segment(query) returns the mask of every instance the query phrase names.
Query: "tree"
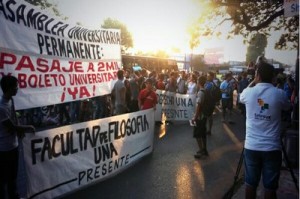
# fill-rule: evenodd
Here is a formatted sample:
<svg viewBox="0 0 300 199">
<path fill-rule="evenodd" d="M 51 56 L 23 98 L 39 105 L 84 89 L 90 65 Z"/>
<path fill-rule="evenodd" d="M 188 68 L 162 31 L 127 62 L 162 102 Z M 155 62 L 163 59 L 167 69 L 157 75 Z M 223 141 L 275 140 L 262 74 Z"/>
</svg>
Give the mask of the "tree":
<svg viewBox="0 0 300 199">
<path fill-rule="evenodd" d="M 255 63 L 256 58 L 261 55 L 265 54 L 265 49 L 267 45 L 267 37 L 263 34 L 257 33 L 259 34 L 255 34 L 250 40 L 249 45 L 247 49 L 246 60 L 246 62 L 254 61 Z"/>
<path fill-rule="evenodd" d="M 245 37 L 245 43 L 247 39 L 252 37 L 253 34 L 260 33 L 269 36 L 271 32 L 280 30 L 284 31 L 275 45 L 275 49 L 295 49 L 298 47 L 299 35 L 299 16 L 296 16 L 288 18 L 284 18 L 283 0 L 259 0 L 255 1 L 235 0 L 216 0 L 212 1 L 206 1 L 201 5 L 208 9 L 206 9 L 199 18 L 199 22 L 201 25 L 201 35 L 220 35 L 222 31 L 219 27 L 226 22 L 231 22 L 232 29 L 227 33 L 228 39 L 235 35 L 241 35 Z"/>
<path fill-rule="evenodd" d="M 188 30 L 189 36 L 190 34 L 189 46 L 191 50 L 191 62 L 190 67 L 191 65 L 191 70 L 192 72 L 195 65 L 193 62 L 193 53 L 194 47 L 195 49 L 198 45 L 199 47 L 200 41 L 200 29 L 198 25 L 194 24 L 195 25 L 190 26 Z"/>
<path fill-rule="evenodd" d="M 57 4 L 53 4 L 48 2 L 48 0 L 24 0 L 30 4 L 32 4 L 32 5 L 40 7 L 42 9 L 49 9 L 53 11 L 53 12 L 56 16 L 60 16 L 60 17 L 62 16 L 60 12 L 59 12 L 57 8 Z M 65 18 L 66 20 L 66 17 Z"/>
<path fill-rule="evenodd" d="M 133 47 L 133 39 L 131 34 L 128 30 L 126 26 L 121 22 L 117 20 L 109 18 L 106 18 L 101 26 L 102 28 L 106 28 L 119 29 L 121 30 L 121 38 L 122 52 L 124 52 L 128 49 L 132 47 Z"/>
<path fill-rule="evenodd" d="M 195 55 L 192 57 L 193 69 L 195 71 L 207 71 L 207 68 L 205 67 L 204 56 L 202 55 Z"/>
</svg>

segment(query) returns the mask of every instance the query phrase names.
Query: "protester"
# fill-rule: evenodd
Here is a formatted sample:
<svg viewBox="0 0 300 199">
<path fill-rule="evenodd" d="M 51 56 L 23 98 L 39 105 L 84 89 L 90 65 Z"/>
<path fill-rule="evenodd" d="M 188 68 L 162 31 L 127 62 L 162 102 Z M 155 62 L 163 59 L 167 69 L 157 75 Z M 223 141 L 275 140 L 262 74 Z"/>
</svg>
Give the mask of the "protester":
<svg viewBox="0 0 300 199">
<path fill-rule="evenodd" d="M 69 104 L 71 103 L 61 103 L 63 104 L 58 104 L 59 116 L 59 121 L 58 125 L 70 124 L 71 119 L 70 116 L 68 109 L 69 109 Z"/>
<path fill-rule="evenodd" d="M 139 110 L 138 103 L 138 97 L 140 89 L 138 81 L 139 79 L 139 72 L 137 71 L 135 71 L 132 77 L 129 82 L 130 86 L 131 95 L 130 106 L 128 107 L 130 112 L 134 112 Z"/>
<path fill-rule="evenodd" d="M 213 81 L 214 77 L 214 73 L 213 72 L 209 72 L 207 75 L 207 80 L 204 87 L 205 87 L 205 89 L 207 94 L 211 94 L 212 96 L 212 92 L 213 90 L 215 85 Z M 211 115 L 208 115 L 207 117 L 207 121 L 208 125 L 206 126 L 208 126 L 206 134 L 211 135 L 211 132 L 213 124 L 213 113 L 214 109 L 212 109 Z M 213 98 L 212 100 L 211 98 L 212 104 L 213 102 L 213 107 L 215 107 L 216 103 Z"/>
<path fill-rule="evenodd" d="M 241 80 L 239 80 L 238 85 L 238 106 L 240 110 L 242 115 L 245 115 L 246 111 L 245 109 L 245 105 L 242 103 L 240 103 L 240 95 L 243 91 L 249 84 L 249 82 L 247 78 L 247 72 L 243 72 L 241 76 Z"/>
<path fill-rule="evenodd" d="M 233 99 L 232 101 L 233 95 L 233 88 L 230 82 L 232 78 L 232 74 L 231 73 L 227 73 L 223 82 L 221 83 L 220 88 L 222 92 L 222 111 L 223 109 L 222 116 L 222 122 L 226 122 L 227 110 L 228 108 L 229 113 L 228 118 L 228 122 L 232 122 L 231 118 L 233 105 Z"/>
<path fill-rule="evenodd" d="M 185 71 L 181 71 L 181 72 L 178 78 L 177 79 L 177 93 L 182 94 L 186 94 L 187 87 L 186 86 L 186 76 Z"/>
<path fill-rule="evenodd" d="M 119 70 L 117 73 L 117 75 L 118 79 L 113 88 L 112 93 L 111 91 L 113 102 L 112 100 L 114 107 L 114 114 L 117 115 L 123 114 L 127 112 L 126 95 L 126 89 L 123 79 L 124 81 L 124 74 L 123 70 Z"/>
<path fill-rule="evenodd" d="M 131 106 L 131 95 L 132 97 L 130 86 L 130 81 L 129 79 L 125 79 L 124 81 L 125 89 L 126 87 L 125 99 L 126 103 L 127 111 L 129 111 L 129 107 Z"/>
<path fill-rule="evenodd" d="M 165 88 L 166 91 L 173 92 L 175 93 L 177 89 L 177 82 L 176 78 L 177 78 L 174 72 L 172 72 L 171 71 L 170 76 L 168 80 L 168 82 Z"/>
<path fill-rule="evenodd" d="M 156 83 L 156 89 L 161 90 L 165 90 L 164 77 L 164 73 L 163 75 L 162 73 L 158 75 L 158 81 Z"/>
<path fill-rule="evenodd" d="M 197 78 L 195 74 L 191 74 L 190 77 L 187 88 L 187 94 L 196 94 L 197 92 L 197 82 L 196 84 Z"/>
<path fill-rule="evenodd" d="M 260 177 L 262 176 L 265 192 L 265 199 L 272 199 L 276 198 L 276 192 L 278 185 L 282 160 L 281 143 L 281 111 L 289 109 L 289 102 L 283 90 L 277 88 L 272 85 L 272 81 L 274 73 L 274 67 L 266 62 L 259 63 L 255 78 L 241 94 L 240 99 L 246 106 L 246 136 L 244 148 L 245 177 L 246 187 L 245 195 L 247 199 L 256 198 L 256 189 L 260 181 Z"/>
<path fill-rule="evenodd" d="M 18 151 L 18 137 L 23 138 L 27 132 L 35 132 L 35 128 L 31 125 L 19 125 L 16 114 L 14 105 L 14 101 L 12 97 L 16 95 L 18 90 L 18 81 L 16 77 L 10 76 L 3 76 L 1 80 L 1 87 L 3 94 L 0 103 L 0 199 L 5 198 L 5 195 L 7 195 L 9 199 L 19 198 L 17 191 L 17 185 L 16 181 L 17 179 L 19 152 Z"/>
<path fill-rule="evenodd" d="M 194 129 L 193 135 L 197 142 L 199 149 L 199 151 L 193 156 L 198 159 L 207 157 L 208 155 L 206 144 L 206 118 L 203 114 L 202 112 L 204 99 L 205 98 L 204 85 L 206 81 L 206 77 L 205 76 L 201 76 L 198 80 L 198 84 L 199 90 L 197 94 L 197 101 L 196 99 L 197 105 L 195 115 L 193 119 L 192 118 L 192 123 L 195 124 Z"/>
<path fill-rule="evenodd" d="M 146 79 L 145 82 L 146 88 L 140 91 L 138 99 L 140 110 L 143 110 L 152 108 L 156 109 L 157 100 L 157 96 L 155 92 L 153 90 L 152 80 L 150 79 Z"/>
</svg>

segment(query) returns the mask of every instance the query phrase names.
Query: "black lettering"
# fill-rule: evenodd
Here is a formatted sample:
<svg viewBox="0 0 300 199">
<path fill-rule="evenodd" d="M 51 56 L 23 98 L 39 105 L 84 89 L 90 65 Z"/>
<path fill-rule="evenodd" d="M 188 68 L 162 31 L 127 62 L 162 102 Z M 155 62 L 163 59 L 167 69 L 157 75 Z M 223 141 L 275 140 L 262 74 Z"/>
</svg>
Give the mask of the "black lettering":
<svg viewBox="0 0 300 199">
<path fill-rule="evenodd" d="M 55 148 L 56 142 L 60 140 L 60 136 L 59 135 L 55 135 L 53 139 L 53 143 L 52 152 L 54 158 L 55 158 L 61 155 L 61 152 L 58 152 L 58 154 L 55 150 Z"/>
<path fill-rule="evenodd" d="M 79 134 L 79 143 L 80 151 L 84 150 L 83 149 L 83 140 L 82 135 L 84 131 L 84 129 L 78 129 L 77 128 L 76 133 Z"/>
<path fill-rule="evenodd" d="M 39 47 L 40 53 L 41 54 L 43 54 L 43 50 L 44 42 L 43 36 L 41 34 L 37 33 L 37 39 Z"/>
<path fill-rule="evenodd" d="M 80 185 L 83 178 L 85 177 L 86 173 L 85 171 L 81 171 L 80 173 L 79 171 L 78 178 L 78 185 Z"/>
<path fill-rule="evenodd" d="M 41 158 L 42 163 L 45 159 L 45 154 L 47 151 L 48 155 L 48 159 L 52 159 L 52 155 L 51 151 L 52 153 L 51 147 L 51 143 L 49 139 L 49 138 L 46 137 L 44 141 L 44 144 L 42 149 Z"/>
<path fill-rule="evenodd" d="M 22 4 L 23 5 L 21 5 L 17 8 L 16 13 L 17 22 L 19 25 L 21 20 L 22 20 L 24 25 L 26 26 L 26 23 L 24 15 L 24 11 L 26 7 L 26 6 Z"/>
<path fill-rule="evenodd" d="M 42 143 L 44 141 L 41 139 L 35 139 L 31 141 L 31 150 L 32 164 L 35 165 L 36 163 L 36 154 L 40 152 L 41 152 L 41 148 L 39 146 L 37 149 L 36 144 Z"/>
<path fill-rule="evenodd" d="M 84 150 L 86 150 L 88 146 L 88 141 L 92 147 L 95 147 L 96 143 L 97 142 L 93 142 L 90 134 L 89 128 L 86 128 L 85 131 L 85 136 L 84 140 L 85 138 L 84 143 Z"/>
</svg>

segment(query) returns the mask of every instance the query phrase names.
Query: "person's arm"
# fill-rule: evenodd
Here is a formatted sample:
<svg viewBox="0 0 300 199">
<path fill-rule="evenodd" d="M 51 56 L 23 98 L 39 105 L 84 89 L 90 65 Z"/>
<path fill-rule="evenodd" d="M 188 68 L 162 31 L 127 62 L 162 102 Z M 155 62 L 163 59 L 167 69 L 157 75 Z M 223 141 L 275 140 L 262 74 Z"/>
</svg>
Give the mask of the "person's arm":
<svg viewBox="0 0 300 199">
<path fill-rule="evenodd" d="M 153 107 L 155 111 L 156 109 L 156 105 L 158 101 L 157 96 L 155 91 L 153 97 L 154 95 L 154 106 Z"/>
<path fill-rule="evenodd" d="M 9 118 L 7 119 L 2 121 L 2 125 L 6 127 L 12 131 L 18 132 L 17 133 L 20 138 L 21 136 L 21 138 L 25 136 L 24 133 L 34 133 L 35 131 L 35 127 L 31 125 L 15 125 Z"/>
<path fill-rule="evenodd" d="M 249 83 L 248 87 L 254 87 L 256 84 L 255 78 L 253 81 Z"/>
<path fill-rule="evenodd" d="M 194 124 L 196 120 L 200 117 L 201 113 L 202 110 L 200 109 L 202 108 L 201 105 L 204 99 L 203 98 L 203 94 L 202 96 L 201 94 L 200 99 L 197 103 L 196 111 L 193 119 L 192 120 L 192 121 Z"/>
<path fill-rule="evenodd" d="M 141 111 L 142 109 L 142 104 L 141 99 L 142 95 L 142 91 L 141 90 L 138 96 L 138 106 Z"/>
<path fill-rule="evenodd" d="M 194 124 L 197 119 L 198 118 L 199 118 L 201 111 L 201 105 L 200 104 L 202 103 L 197 103 L 196 113 L 195 114 L 193 119 L 192 120 L 192 121 Z"/>
</svg>

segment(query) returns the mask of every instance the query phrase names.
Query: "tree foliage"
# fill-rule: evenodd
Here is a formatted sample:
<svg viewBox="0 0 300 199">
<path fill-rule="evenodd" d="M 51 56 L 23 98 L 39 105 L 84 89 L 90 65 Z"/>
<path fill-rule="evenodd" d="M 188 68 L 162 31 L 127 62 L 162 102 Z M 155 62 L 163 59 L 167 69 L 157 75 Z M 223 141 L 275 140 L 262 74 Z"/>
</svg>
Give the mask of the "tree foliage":
<svg viewBox="0 0 300 199">
<path fill-rule="evenodd" d="M 191 50 L 192 50 L 198 46 L 199 46 L 200 42 L 200 30 L 199 26 L 195 25 L 193 25 L 189 27 L 188 32 L 190 36 L 189 42 L 189 46 Z"/>
<path fill-rule="evenodd" d="M 133 47 L 133 39 L 131 34 L 128 30 L 126 26 L 121 22 L 117 20 L 109 18 L 106 18 L 101 26 L 103 28 L 120 29 L 121 31 L 121 39 L 122 51 L 126 51 L 129 48 Z"/>
<path fill-rule="evenodd" d="M 265 49 L 267 45 L 267 37 L 265 35 L 261 34 L 257 33 L 259 34 L 255 34 L 250 40 L 247 50 L 246 58 L 246 62 L 249 62 L 254 61 L 255 63 L 256 58 L 261 55 L 265 54 Z"/>
<path fill-rule="evenodd" d="M 58 16 L 62 16 L 58 9 L 57 10 L 57 5 L 55 4 L 49 3 L 48 0 L 24 0 L 27 2 L 35 6 L 37 6 L 41 8 L 42 9 L 48 9 L 52 10 L 55 15 Z"/>
<path fill-rule="evenodd" d="M 192 59 L 191 66 L 191 71 L 204 71 L 206 70 L 205 66 L 204 57 L 203 55 L 193 55 L 191 59 Z"/>
<path fill-rule="evenodd" d="M 192 71 L 197 64 L 192 61 L 194 61 L 193 57 L 193 53 L 194 47 L 195 49 L 198 45 L 199 47 L 200 41 L 200 30 L 199 26 L 195 25 L 193 25 L 189 27 L 188 32 L 190 36 L 189 42 L 189 46 L 192 52 L 191 57 L 191 69 Z"/>
<path fill-rule="evenodd" d="M 282 30 L 283 32 L 280 38 L 275 45 L 275 49 L 295 49 L 298 47 L 299 35 L 299 16 L 284 18 L 283 0 L 258 0 L 254 1 L 244 0 L 215 0 L 202 2 L 200 3 L 207 8 L 201 15 L 198 22 L 201 24 L 201 35 L 206 36 L 219 35 L 223 32 L 220 26 L 226 22 L 231 22 L 231 28 L 227 35 L 228 39 L 235 35 L 241 35 L 245 38 L 245 42 L 249 38 L 258 33 L 270 36 L 271 32 Z"/>
</svg>

